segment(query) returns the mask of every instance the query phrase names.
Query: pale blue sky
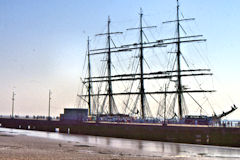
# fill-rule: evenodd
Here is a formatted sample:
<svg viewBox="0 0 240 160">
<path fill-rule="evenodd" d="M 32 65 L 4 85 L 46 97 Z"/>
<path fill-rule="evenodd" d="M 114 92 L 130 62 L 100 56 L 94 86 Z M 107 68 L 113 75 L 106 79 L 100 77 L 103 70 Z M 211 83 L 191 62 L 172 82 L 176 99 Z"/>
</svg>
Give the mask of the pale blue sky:
<svg viewBox="0 0 240 160">
<path fill-rule="evenodd" d="M 161 22 L 175 19 L 176 0 L 20 0 L 0 0 L 0 58 L 1 88 L 0 94 L 1 114 L 10 114 L 11 110 L 11 93 L 14 87 L 16 87 L 16 114 L 38 114 L 40 115 L 47 114 L 48 96 L 48 89 L 51 89 L 53 93 L 53 114 L 57 115 L 62 112 L 64 107 L 69 107 L 74 106 L 76 100 L 76 96 L 80 81 L 81 71 L 86 45 L 86 40 L 87 36 L 94 37 L 94 34 L 103 32 L 106 27 L 107 16 L 110 15 L 112 20 L 112 29 L 115 31 L 124 31 L 126 28 L 138 26 L 138 14 L 140 6 L 143 10 L 145 15 L 145 19 L 149 24 L 161 26 Z M 180 0 L 181 10 L 186 18 L 191 17 L 197 18 L 191 27 L 195 34 L 203 34 L 207 41 L 207 56 L 214 73 L 227 94 L 236 104 L 240 105 L 238 96 L 240 88 L 239 82 L 240 78 L 239 73 L 240 66 L 239 61 L 239 40 L 240 35 L 239 26 L 240 13 L 239 8 L 240 4 L 240 0 L 213 0 L 209 1 L 197 0 Z M 240 114 L 239 110 L 229 118 L 239 119 Z"/>
</svg>

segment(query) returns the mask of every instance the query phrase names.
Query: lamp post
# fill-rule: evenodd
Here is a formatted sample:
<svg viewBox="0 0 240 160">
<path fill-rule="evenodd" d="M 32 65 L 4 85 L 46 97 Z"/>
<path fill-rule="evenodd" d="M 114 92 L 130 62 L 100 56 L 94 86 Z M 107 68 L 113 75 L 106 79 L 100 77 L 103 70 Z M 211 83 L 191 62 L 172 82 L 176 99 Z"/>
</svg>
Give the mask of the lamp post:
<svg viewBox="0 0 240 160">
<path fill-rule="evenodd" d="M 16 95 L 14 91 L 13 90 L 12 99 L 12 120 L 14 117 L 14 107 L 15 95 Z"/>
</svg>

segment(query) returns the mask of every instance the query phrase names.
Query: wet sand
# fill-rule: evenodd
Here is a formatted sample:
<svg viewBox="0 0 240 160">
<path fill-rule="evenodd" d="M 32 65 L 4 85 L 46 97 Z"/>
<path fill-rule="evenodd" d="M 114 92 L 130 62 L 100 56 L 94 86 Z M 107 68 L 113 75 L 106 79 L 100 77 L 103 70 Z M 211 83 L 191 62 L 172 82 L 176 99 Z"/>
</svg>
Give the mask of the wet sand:
<svg viewBox="0 0 240 160">
<path fill-rule="evenodd" d="M 170 157 L 165 157 L 143 156 L 138 154 L 131 151 L 124 150 L 122 149 L 93 146 L 85 145 L 78 142 L 59 140 L 44 138 L 34 137 L 23 135 L 6 134 L 6 132 L 0 132 L 0 160 L 148 160 L 146 159 L 153 160 L 186 160 L 196 160 L 200 159 L 207 160 L 206 158 L 200 157 L 174 157 L 168 156 Z"/>
<path fill-rule="evenodd" d="M 152 159 L 161 159 L 161 157 L 142 157 L 134 155 L 125 154 L 117 150 L 97 147 L 93 146 L 83 145 L 77 142 L 55 140 L 44 138 L 32 137 L 24 135 L 15 135 L 0 133 L 0 159 L 3 160 L 37 160 L 35 159 L 44 160 L 84 160 L 114 160 L 123 159 L 136 160 L 141 159 L 139 160 Z"/>
</svg>

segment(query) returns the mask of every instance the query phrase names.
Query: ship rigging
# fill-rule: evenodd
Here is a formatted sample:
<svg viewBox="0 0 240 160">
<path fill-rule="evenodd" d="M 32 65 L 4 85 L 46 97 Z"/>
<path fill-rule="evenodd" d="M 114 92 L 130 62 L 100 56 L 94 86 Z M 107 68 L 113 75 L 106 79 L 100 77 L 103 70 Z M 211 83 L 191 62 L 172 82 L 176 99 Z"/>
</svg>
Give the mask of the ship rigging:
<svg viewBox="0 0 240 160">
<path fill-rule="evenodd" d="M 194 20 L 194 18 L 180 18 L 179 1 L 177 0 L 176 15 L 176 20 L 174 20 L 163 22 L 163 24 L 174 23 L 176 27 L 176 37 L 151 41 L 148 40 L 144 30 L 149 29 L 157 28 L 157 26 L 143 26 L 143 12 L 140 8 L 139 19 L 139 27 L 126 29 L 127 31 L 136 30 L 139 32 L 139 42 L 117 46 L 112 39 L 112 35 L 119 35 L 124 33 L 122 32 L 111 32 L 111 22 L 110 17 L 108 17 L 107 26 L 107 32 L 99 34 L 95 36 L 106 36 L 107 40 L 107 45 L 105 48 L 95 49 L 90 49 L 90 40 L 88 39 L 87 44 L 88 76 L 83 79 L 84 88 L 87 88 L 87 94 L 78 94 L 78 96 L 88 104 L 89 115 L 101 115 L 99 114 L 112 115 L 121 114 L 138 116 L 142 119 L 153 117 L 151 113 L 151 108 L 147 100 L 147 96 L 152 97 L 155 101 L 159 101 L 152 95 L 164 95 L 165 99 L 157 103 L 164 111 L 164 115 L 160 114 L 159 113 L 161 109 L 158 110 L 158 116 L 165 119 L 166 113 L 166 97 L 168 94 L 173 95 L 172 101 L 168 109 L 171 113 L 172 117 L 177 116 L 179 120 L 182 120 L 187 113 L 185 103 L 184 94 L 186 94 L 195 102 L 202 112 L 203 108 L 191 94 L 196 93 L 211 93 L 216 91 L 214 90 L 208 90 L 198 87 L 201 89 L 190 89 L 183 85 L 183 78 L 186 77 L 209 76 L 213 75 L 210 69 L 194 69 L 189 67 L 183 55 L 181 48 L 182 44 L 204 42 L 207 40 L 201 35 L 188 35 L 182 36 L 181 31 L 185 32 L 181 24 L 181 23 Z M 175 46 L 175 51 L 171 52 L 176 56 L 171 70 L 159 70 L 152 72 L 144 72 L 145 54 L 145 50 L 155 48 L 165 48 L 171 45 Z M 135 68 L 135 72 L 128 71 L 127 73 L 116 74 L 112 74 L 112 54 L 124 54 L 138 50 L 139 54 L 135 57 L 138 59 L 137 66 Z M 93 76 L 91 70 L 91 56 L 106 55 L 106 71 L 101 75 Z M 168 80 L 161 86 L 165 86 L 163 90 L 146 90 L 145 84 L 152 80 L 159 82 L 163 80 Z M 230 111 L 217 115 L 214 112 L 210 119 L 213 120 L 217 120 L 229 114 L 238 108 L 234 105 Z M 119 106 L 115 101 L 116 96 L 127 96 L 123 103 L 125 106 L 122 113 L 119 110 Z M 120 83 L 119 82 L 130 83 L 129 87 L 122 91 L 119 88 L 114 90 L 113 87 L 114 83 Z M 182 69 L 182 59 L 188 67 L 187 69 Z M 133 107 L 130 107 L 130 98 L 136 97 L 132 104 Z M 100 91 L 104 82 L 106 84 L 104 92 Z M 94 84 L 97 84 L 97 89 L 93 87 Z M 137 83 L 135 90 L 133 84 Z M 165 105 L 160 105 L 163 101 Z M 103 99 L 100 105 L 100 99 Z M 107 98 L 109 103 L 106 104 Z"/>
</svg>

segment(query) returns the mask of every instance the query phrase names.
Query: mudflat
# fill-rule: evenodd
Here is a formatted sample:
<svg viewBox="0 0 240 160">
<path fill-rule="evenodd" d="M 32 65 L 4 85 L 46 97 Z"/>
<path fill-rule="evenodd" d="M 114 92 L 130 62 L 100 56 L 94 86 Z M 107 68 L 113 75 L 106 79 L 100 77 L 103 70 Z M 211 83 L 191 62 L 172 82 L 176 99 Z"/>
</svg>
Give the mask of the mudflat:
<svg viewBox="0 0 240 160">
<path fill-rule="evenodd" d="M 115 148 L 109 148 L 98 146 L 92 146 L 72 141 L 56 140 L 47 138 L 31 137 L 33 136 L 22 135 L 6 134 L 6 132 L 0 132 L 0 160 L 177 160 L 187 160 L 206 159 L 202 157 L 178 157 L 144 156 L 122 150 Z"/>
<path fill-rule="evenodd" d="M 0 159 L 3 160 L 106 160 L 116 160 L 120 159 L 133 160 L 143 159 L 141 160 L 150 159 L 158 159 L 161 157 L 144 157 L 128 155 L 116 150 L 93 146 L 85 145 L 81 144 L 77 142 L 67 141 L 56 140 L 45 138 L 34 137 L 23 135 L 15 135 L 0 133 Z"/>
</svg>

